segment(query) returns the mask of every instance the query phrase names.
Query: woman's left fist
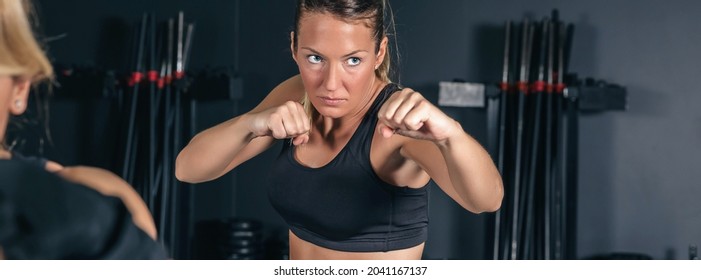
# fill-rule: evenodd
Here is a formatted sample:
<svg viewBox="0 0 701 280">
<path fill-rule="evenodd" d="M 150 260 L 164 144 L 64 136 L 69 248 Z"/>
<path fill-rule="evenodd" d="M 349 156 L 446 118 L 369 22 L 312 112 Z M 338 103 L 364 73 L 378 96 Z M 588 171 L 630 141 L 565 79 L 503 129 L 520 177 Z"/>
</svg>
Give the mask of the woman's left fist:
<svg viewBox="0 0 701 280">
<path fill-rule="evenodd" d="M 423 97 L 420 93 L 416 92 L 409 88 L 406 88 L 391 95 L 378 112 L 378 117 L 379 121 L 377 126 L 379 131 L 384 138 L 390 138 L 394 133 L 413 138 L 438 142 L 443 141 L 462 130 L 456 121 L 449 117 Z"/>
</svg>

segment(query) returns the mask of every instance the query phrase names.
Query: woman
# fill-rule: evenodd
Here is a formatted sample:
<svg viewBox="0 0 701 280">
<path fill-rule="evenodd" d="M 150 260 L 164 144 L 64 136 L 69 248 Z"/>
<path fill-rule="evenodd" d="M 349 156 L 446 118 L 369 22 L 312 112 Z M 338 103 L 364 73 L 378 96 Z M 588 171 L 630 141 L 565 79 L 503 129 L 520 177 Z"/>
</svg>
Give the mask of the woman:
<svg viewBox="0 0 701 280">
<path fill-rule="evenodd" d="M 32 11 L 30 3 L 22 0 L 0 0 L 0 138 L 3 142 L 0 146 L 0 160 L 18 161 L 38 165 L 68 181 L 89 187 L 104 195 L 117 197 L 121 199 L 133 217 L 133 222 L 154 240 L 156 236 L 156 229 L 152 218 L 145 204 L 131 186 L 112 173 L 97 168 L 85 167 L 64 167 L 54 162 L 38 159 L 24 157 L 7 149 L 5 143 L 5 135 L 10 115 L 21 115 L 26 110 L 28 96 L 32 85 L 51 80 L 53 75 L 52 67 L 33 35 L 27 13 Z M 3 181 L 10 180 L 3 177 Z"/>
<path fill-rule="evenodd" d="M 253 110 L 199 133 L 180 153 L 176 162 L 176 178 L 193 183 L 215 179 L 268 148 L 278 139 L 290 139 L 271 169 L 270 201 L 290 226 L 290 257 L 294 259 L 419 259 L 422 254 L 428 226 L 427 186 L 432 178 L 443 191 L 464 208 L 475 213 L 496 211 L 500 206 L 504 191 L 500 176 L 487 152 L 452 119 L 418 93 L 408 88 L 402 89 L 389 80 L 389 58 L 384 21 L 386 4 L 380 0 L 299 0 L 291 42 L 292 57 L 301 72 L 280 84 Z"/>
</svg>

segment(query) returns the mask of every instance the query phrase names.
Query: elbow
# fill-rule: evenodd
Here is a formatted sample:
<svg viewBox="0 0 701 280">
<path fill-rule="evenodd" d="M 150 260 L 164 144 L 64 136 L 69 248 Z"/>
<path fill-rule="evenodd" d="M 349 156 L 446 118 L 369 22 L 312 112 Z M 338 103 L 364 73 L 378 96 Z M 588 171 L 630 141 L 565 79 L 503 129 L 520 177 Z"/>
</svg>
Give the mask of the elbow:
<svg viewBox="0 0 701 280">
<path fill-rule="evenodd" d="M 489 204 L 485 204 L 475 210 L 468 208 L 466 208 L 467 210 L 476 214 L 487 213 L 495 212 L 499 210 L 501 207 L 502 202 L 503 201 L 499 200 L 497 201 Z"/>
<path fill-rule="evenodd" d="M 502 202 L 500 200 L 497 201 L 493 203 L 487 204 L 486 203 L 480 207 L 476 209 L 466 208 L 467 210 L 476 214 L 489 213 L 498 211 L 501 207 Z"/>
<path fill-rule="evenodd" d="M 194 184 L 210 181 L 215 179 L 222 175 L 216 175 L 211 172 L 206 172 L 206 167 L 208 163 L 207 160 L 197 156 L 190 156 L 185 149 L 187 149 L 187 147 L 177 155 L 175 162 L 174 175 L 177 180 L 185 183 Z"/>
<path fill-rule="evenodd" d="M 490 198 L 490 203 L 487 204 L 484 212 L 494 212 L 498 211 L 501 207 L 504 195 L 504 191 L 503 184 L 501 178 L 498 178 L 498 179 L 494 187 L 494 193 L 491 199 Z"/>
<path fill-rule="evenodd" d="M 497 198 L 499 199 L 494 199 L 496 200 L 485 207 L 483 212 L 494 212 L 498 211 L 501 207 L 503 198 L 503 195 L 502 195 Z"/>
<path fill-rule="evenodd" d="M 501 207 L 504 195 L 504 191 L 503 186 L 501 179 L 499 179 L 497 183 L 494 187 L 494 192 L 488 198 L 484 199 L 483 203 L 477 207 L 476 211 L 471 211 L 478 214 L 486 212 L 494 212 L 498 211 Z"/>
<path fill-rule="evenodd" d="M 179 154 L 175 162 L 175 175 L 176 179 L 183 182 L 187 182 L 187 177 L 184 170 L 182 161 L 181 156 L 183 154 Z"/>
<path fill-rule="evenodd" d="M 175 171 L 175 176 L 177 180 L 183 182 L 187 183 L 191 183 L 188 179 L 185 174 L 183 174 L 182 168 L 177 168 L 176 166 Z"/>
<path fill-rule="evenodd" d="M 183 158 L 182 152 L 181 152 L 176 159 L 175 164 L 175 175 L 176 179 L 182 182 L 189 183 L 198 183 L 187 171 L 188 169 L 184 159 Z"/>
</svg>

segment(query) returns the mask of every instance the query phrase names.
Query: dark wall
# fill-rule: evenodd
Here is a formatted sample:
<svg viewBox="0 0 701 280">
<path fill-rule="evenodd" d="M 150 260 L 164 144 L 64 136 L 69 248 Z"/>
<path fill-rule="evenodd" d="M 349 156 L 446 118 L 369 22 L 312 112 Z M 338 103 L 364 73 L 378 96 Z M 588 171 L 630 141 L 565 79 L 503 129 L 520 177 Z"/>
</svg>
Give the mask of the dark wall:
<svg viewBox="0 0 701 280">
<path fill-rule="evenodd" d="M 696 203 L 701 194 L 696 173 L 701 150 L 692 148 L 701 141 L 701 115 L 693 107 L 701 102 L 695 75 L 701 72 L 698 48 L 701 44 L 701 34 L 696 29 L 700 25 L 701 3 L 697 1 L 604 1 L 505 0 L 483 1 L 444 0 L 440 1 L 393 1 L 401 58 L 401 83 L 421 91 L 433 102 L 437 100 L 438 82 L 458 78 L 475 82 L 493 82 L 499 79 L 501 60 L 501 28 L 505 20 L 519 20 L 526 16 L 539 20 L 555 8 L 560 10 L 562 19 L 576 25 L 570 70 L 584 76 L 591 76 L 628 86 L 629 111 L 582 115 L 580 126 L 578 255 L 582 257 L 615 251 L 630 251 L 648 254 L 656 258 L 684 258 L 688 244 L 701 242 L 701 208 Z M 57 62 L 95 64 L 112 68 L 125 67 L 121 39 L 128 38 L 123 27 L 134 25 L 143 11 L 154 11 L 164 18 L 184 9 L 187 18 L 197 23 L 192 59 L 192 68 L 210 65 L 238 66 L 245 83 L 243 99 L 227 104 L 213 104 L 212 114 L 203 116 L 202 128 L 250 109 L 279 82 L 295 73 L 295 66 L 290 58 L 288 35 L 293 19 L 293 1 L 96 1 L 74 0 L 70 1 L 40 1 L 40 13 L 45 32 L 49 36 L 67 33 L 67 37 L 49 44 L 51 54 Z M 267 202 L 264 186 L 267 163 L 278 150 L 274 149 L 243 165 L 229 176 L 198 187 L 197 217 L 247 216 L 266 220 L 272 228 L 285 226 Z M 475 259 L 485 257 L 487 216 L 470 214 L 448 199 L 436 186 L 431 190 L 430 235 L 426 250 L 427 258 Z M 463 127 L 480 141 L 484 140 L 484 112 L 476 109 L 444 108 L 448 113 L 463 123 Z M 63 143 L 66 150 L 77 149 L 68 138 Z M 240 29 L 238 37 L 234 33 L 237 22 Z"/>
<path fill-rule="evenodd" d="M 42 25 L 42 32 L 49 38 L 65 35 L 62 39 L 53 40 L 48 43 L 49 54 L 53 61 L 60 64 L 91 66 L 125 72 L 130 66 L 130 54 L 132 31 L 139 22 L 143 13 L 153 13 L 160 22 L 177 16 L 178 11 L 184 11 L 186 21 L 196 23 L 189 68 L 195 70 L 211 67 L 225 67 L 236 69 L 244 81 L 242 97 L 232 101 L 200 102 L 198 113 L 198 129 L 204 129 L 251 109 L 278 83 L 294 74 L 295 66 L 290 58 L 288 33 L 291 29 L 293 2 L 263 3 L 259 1 L 181 1 L 159 0 L 141 1 L 73 0 L 69 1 L 37 1 L 37 9 Z M 283 223 L 269 205 L 265 196 L 263 180 L 268 161 L 274 154 L 274 149 L 266 153 L 217 180 L 195 186 L 195 201 L 194 216 L 197 220 L 237 216 L 261 219 L 274 228 L 282 227 Z M 85 138 L 100 137 L 96 129 L 74 129 L 81 119 L 85 119 L 85 111 L 98 113 L 107 105 L 100 101 L 78 102 L 74 100 L 62 100 L 58 95 L 51 104 L 54 117 L 51 122 L 55 145 L 53 154 L 58 161 L 67 164 L 87 164 L 107 167 L 99 154 L 110 153 L 99 147 L 104 145 L 94 140 L 87 144 Z M 253 176 L 237 176 L 237 174 L 253 174 Z M 102 118 L 96 117 L 93 122 L 98 123 Z M 94 146 L 96 151 L 84 152 Z"/>
<path fill-rule="evenodd" d="M 65 38 L 49 43 L 50 52 L 58 62 L 93 65 L 114 69 L 123 69 L 129 66 L 129 54 L 126 50 L 130 49 L 131 31 L 140 20 L 143 13 L 153 14 L 160 20 L 177 17 L 178 11 L 184 11 L 186 21 L 196 21 L 195 36 L 195 45 L 193 45 L 191 67 L 197 68 L 207 65 L 234 65 L 236 41 L 233 35 L 236 21 L 236 1 L 215 0 L 202 2 L 182 0 L 116 1 L 100 0 L 94 1 L 74 0 L 64 1 L 36 1 L 43 26 L 44 33 L 49 37 L 65 34 Z M 240 5 L 244 7 L 254 1 L 241 1 Z"/>
<path fill-rule="evenodd" d="M 483 31 L 501 27 L 505 20 L 519 20 L 526 16 L 536 19 L 544 18 L 553 7 L 560 10 L 562 20 L 575 23 L 575 35 L 570 69 L 578 74 L 603 79 L 627 86 L 629 95 L 629 111 L 582 115 L 580 125 L 578 255 L 582 257 L 611 252 L 640 252 L 656 258 L 687 258 L 687 245 L 700 243 L 701 232 L 698 179 L 697 172 L 701 150 L 694 148 L 701 139 L 700 112 L 692 107 L 701 100 L 696 86 L 701 67 L 698 49 L 701 44 L 701 33 L 695 31 L 700 24 L 701 2 L 688 0 L 668 1 L 557 1 L 535 0 L 457 1 L 394 1 L 398 21 L 409 31 L 401 39 L 407 45 L 403 52 L 405 59 L 404 78 L 407 83 L 430 84 L 457 76 L 470 81 L 493 81 L 498 78 L 500 57 L 492 48 L 501 49 L 493 37 Z"/>
</svg>

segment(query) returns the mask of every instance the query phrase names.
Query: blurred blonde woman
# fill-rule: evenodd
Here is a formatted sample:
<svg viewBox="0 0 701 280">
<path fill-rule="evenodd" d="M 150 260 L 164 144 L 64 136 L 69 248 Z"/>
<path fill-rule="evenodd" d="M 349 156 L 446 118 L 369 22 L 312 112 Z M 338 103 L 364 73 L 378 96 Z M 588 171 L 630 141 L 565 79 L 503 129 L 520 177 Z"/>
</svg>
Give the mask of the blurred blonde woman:
<svg viewBox="0 0 701 280">
<path fill-rule="evenodd" d="M 5 141 L 5 137 L 10 115 L 22 115 L 27 108 L 28 97 L 33 86 L 43 83 L 50 83 L 53 78 L 53 68 L 34 36 L 30 22 L 33 15 L 33 8 L 30 2 L 25 0 L 0 0 L 0 138 L 3 142 L 0 146 L 0 160 L 19 161 L 39 166 L 67 181 L 89 187 L 106 196 L 119 197 L 131 214 L 134 224 L 147 234 L 151 239 L 156 239 L 156 228 L 152 217 L 143 201 L 130 185 L 114 174 L 105 170 L 86 166 L 64 167 L 57 163 L 43 159 L 29 158 L 8 150 Z"/>
</svg>

